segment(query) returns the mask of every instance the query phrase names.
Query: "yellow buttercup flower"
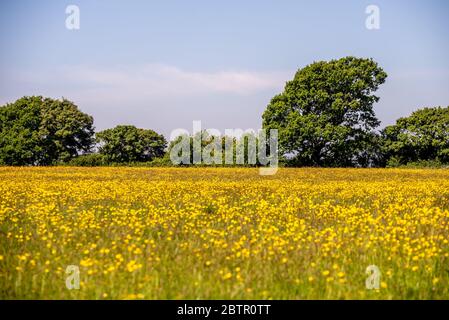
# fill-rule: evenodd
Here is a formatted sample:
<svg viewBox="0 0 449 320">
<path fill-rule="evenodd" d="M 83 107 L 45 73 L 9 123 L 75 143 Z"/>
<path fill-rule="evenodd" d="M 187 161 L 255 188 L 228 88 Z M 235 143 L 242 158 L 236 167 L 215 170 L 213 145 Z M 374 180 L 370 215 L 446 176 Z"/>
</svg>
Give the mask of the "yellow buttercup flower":
<svg viewBox="0 0 449 320">
<path fill-rule="evenodd" d="M 0 283 L 0 291 L 5 293 L 4 298 L 81 299 L 163 299 L 168 298 L 191 299 L 218 299 L 222 298 L 251 299 L 363 299 L 368 298 L 391 299 L 443 299 L 449 295 L 446 268 L 449 252 L 449 208 L 447 204 L 449 185 L 449 171 L 432 169 L 357 169 L 281 168 L 274 176 L 260 176 L 257 168 L 145 168 L 109 167 L 87 168 L 63 167 L 33 168 L 0 167 L 0 273 L 5 275 Z M 381 289 L 371 296 L 365 285 L 379 280 Z M 369 265 L 378 265 L 380 275 L 364 273 Z M 67 284 L 80 283 L 81 290 L 67 290 L 65 280 Z M 406 288 L 414 287 L 419 277 L 419 291 L 409 292 Z"/>
</svg>

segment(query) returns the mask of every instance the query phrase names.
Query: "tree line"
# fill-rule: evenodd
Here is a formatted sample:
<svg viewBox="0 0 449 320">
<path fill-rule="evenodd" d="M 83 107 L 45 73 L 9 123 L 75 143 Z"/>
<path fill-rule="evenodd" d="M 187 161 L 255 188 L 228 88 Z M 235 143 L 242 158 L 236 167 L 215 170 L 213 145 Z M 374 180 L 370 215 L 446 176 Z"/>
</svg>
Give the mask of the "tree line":
<svg viewBox="0 0 449 320">
<path fill-rule="evenodd" d="M 279 155 L 282 163 L 287 166 L 345 167 L 378 167 L 407 165 L 416 163 L 449 164 L 449 107 L 424 108 L 397 120 L 395 124 L 378 131 L 380 123 L 372 107 L 380 98 L 374 94 L 387 78 L 386 72 L 372 59 L 347 57 L 336 60 L 315 62 L 297 71 L 293 79 L 287 82 L 283 92 L 273 97 L 262 116 L 262 128 L 266 130 L 277 129 L 279 136 Z M 0 165 L 28 166 L 33 165 L 55 165 L 62 164 L 88 166 L 123 164 L 172 165 L 169 154 L 177 140 L 168 143 L 164 136 L 150 129 L 141 129 L 131 125 L 122 125 L 95 133 L 92 116 L 82 112 L 74 103 L 66 99 L 54 99 L 37 96 L 26 96 L 0 107 Z M 200 147 L 206 147 L 207 142 L 210 137 L 206 137 Z M 238 142 L 234 136 L 231 141 L 235 146 Z M 230 140 L 222 136 L 222 144 Z M 240 139 L 250 138 L 245 136 Z"/>
</svg>

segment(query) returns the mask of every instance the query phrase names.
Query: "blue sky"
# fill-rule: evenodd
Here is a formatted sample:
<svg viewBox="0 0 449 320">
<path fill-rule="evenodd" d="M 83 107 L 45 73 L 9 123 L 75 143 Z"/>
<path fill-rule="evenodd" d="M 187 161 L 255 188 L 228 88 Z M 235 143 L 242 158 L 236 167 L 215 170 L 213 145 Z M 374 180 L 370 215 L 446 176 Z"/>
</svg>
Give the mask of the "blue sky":
<svg viewBox="0 0 449 320">
<path fill-rule="evenodd" d="M 390 76 L 377 94 L 382 98 L 375 108 L 382 125 L 392 124 L 397 118 L 424 106 L 449 105 L 449 1 L 410 1 L 322 1 L 153 1 L 95 0 L 86 1 L 18 0 L 0 2 L 0 104 L 11 102 L 24 95 L 39 95 L 69 98 L 84 111 L 94 116 L 97 129 L 101 130 L 119 124 L 133 124 L 140 127 L 151 128 L 168 136 L 173 129 L 184 128 L 191 130 L 193 120 L 202 120 L 203 127 L 255 129 L 261 127 L 261 115 L 271 97 L 281 91 L 286 81 L 292 78 L 296 70 L 314 61 L 338 58 L 349 55 L 374 58 Z M 380 30 L 369 30 L 365 28 L 366 8 L 370 3 L 380 7 Z M 71 3 L 80 7 L 80 30 L 67 30 L 65 7 Z"/>
</svg>

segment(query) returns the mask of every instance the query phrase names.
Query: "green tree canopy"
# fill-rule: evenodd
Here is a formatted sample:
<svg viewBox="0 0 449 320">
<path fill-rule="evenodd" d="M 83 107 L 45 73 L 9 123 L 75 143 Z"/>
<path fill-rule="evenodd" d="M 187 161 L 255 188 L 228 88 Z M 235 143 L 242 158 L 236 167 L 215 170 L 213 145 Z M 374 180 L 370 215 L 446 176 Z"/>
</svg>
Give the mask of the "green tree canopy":
<svg viewBox="0 0 449 320">
<path fill-rule="evenodd" d="M 206 129 L 193 135 L 180 135 L 169 143 L 168 150 L 165 156 L 166 161 L 170 161 L 173 164 L 177 164 L 170 158 L 172 152 L 182 165 L 199 164 L 208 164 L 208 161 L 205 161 L 205 157 L 212 159 L 209 164 L 220 165 L 243 165 L 247 166 L 254 165 L 261 165 L 257 157 L 257 153 L 259 149 L 259 136 L 255 133 L 243 132 L 238 139 L 234 136 L 212 135 Z M 195 163 L 194 156 L 196 152 L 199 163 Z M 182 146 L 183 142 L 187 144 L 187 148 L 183 149 Z M 194 140 L 198 141 L 195 144 Z"/>
<path fill-rule="evenodd" d="M 388 75 L 371 59 L 364 59 L 352 57 L 347 57 L 337 60 L 316 62 L 298 70 L 293 80 L 288 81 L 283 92 L 272 99 L 263 115 L 263 128 L 268 129 L 279 129 L 279 138 L 280 154 L 291 158 L 291 162 L 296 165 L 311 166 L 343 166 L 364 165 L 372 161 L 369 154 L 373 141 L 377 139 L 373 131 L 380 123 L 374 113 L 373 104 L 380 99 L 373 94 L 385 80 Z"/>
<path fill-rule="evenodd" d="M 94 130 L 92 117 L 80 111 L 76 105 L 66 99 L 56 100 L 39 96 L 22 97 L 13 103 L 0 107 L 0 163 L 10 165 L 47 165 L 62 161 L 67 161 L 81 153 L 89 151 L 92 147 Z"/>
<path fill-rule="evenodd" d="M 434 108 L 425 108 L 414 112 L 408 117 L 404 117 L 397 120 L 395 125 L 388 126 L 383 130 L 384 144 L 384 151 L 386 155 L 390 160 L 394 160 L 402 164 L 410 162 L 433 160 L 437 160 L 444 163 L 449 163 L 449 107 L 436 107 Z"/>
<path fill-rule="evenodd" d="M 101 154 L 103 154 L 108 162 L 118 163 L 141 162 L 150 161 L 155 158 L 162 157 L 167 143 L 164 137 L 149 129 L 141 129 L 131 125 L 119 125 L 114 128 L 105 130 L 96 135 L 98 141 L 100 145 L 99 150 Z"/>
</svg>

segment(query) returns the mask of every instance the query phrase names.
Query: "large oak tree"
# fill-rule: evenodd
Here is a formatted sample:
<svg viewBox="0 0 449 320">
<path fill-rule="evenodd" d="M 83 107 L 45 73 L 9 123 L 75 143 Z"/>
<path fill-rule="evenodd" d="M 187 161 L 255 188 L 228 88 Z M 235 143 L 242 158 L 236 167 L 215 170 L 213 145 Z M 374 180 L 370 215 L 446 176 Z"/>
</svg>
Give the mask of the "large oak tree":
<svg viewBox="0 0 449 320">
<path fill-rule="evenodd" d="M 48 165 L 69 160 L 82 153 L 90 151 L 93 144 L 93 138 L 94 130 L 92 117 L 80 111 L 76 105 L 67 99 L 58 100 L 36 96 L 21 98 L 14 102 L 0 107 L 0 163 L 8 165 Z"/>
<path fill-rule="evenodd" d="M 279 129 L 279 138 L 280 154 L 289 158 L 293 165 L 310 166 L 343 166 L 370 165 L 376 159 L 374 141 L 378 138 L 373 131 L 380 123 L 374 113 L 373 106 L 379 99 L 374 93 L 385 80 L 388 75 L 371 59 L 364 59 L 352 57 L 346 57 L 338 60 L 316 62 L 298 70 L 293 80 L 287 82 L 284 92 L 275 96 L 271 101 L 263 115 L 263 128 L 268 129 Z"/>
</svg>

